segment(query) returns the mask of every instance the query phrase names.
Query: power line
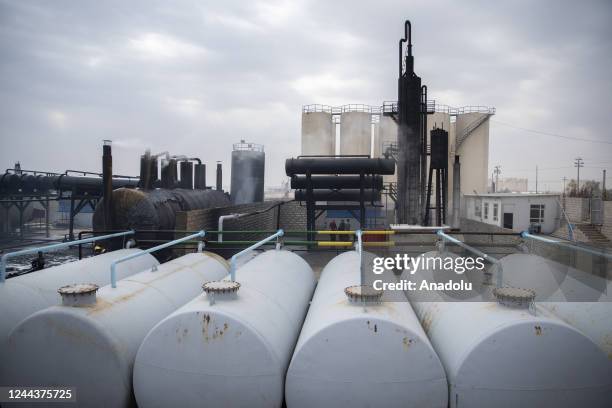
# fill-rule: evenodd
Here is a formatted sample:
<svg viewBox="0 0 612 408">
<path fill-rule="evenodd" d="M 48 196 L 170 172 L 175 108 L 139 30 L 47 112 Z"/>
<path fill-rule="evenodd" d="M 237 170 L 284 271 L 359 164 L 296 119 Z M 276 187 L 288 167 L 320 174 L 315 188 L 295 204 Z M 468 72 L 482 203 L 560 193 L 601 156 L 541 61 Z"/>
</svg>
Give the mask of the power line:
<svg viewBox="0 0 612 408">
<path fill-rule="evenodd" d="M 493 122 L 501 124 L 510 127 L 528 132 L 547 136 L 556 137 L 566 139 L 586 142 L 595 143 L 608 144 L 612 144 L 612 141 L 597 140 L 574 137 L 556 134 L 537 130 L 525 128 L 517 126 L 504 122 L 500 121 L 496 119 L 495 120 L 491 119 Z"/>
</svg>

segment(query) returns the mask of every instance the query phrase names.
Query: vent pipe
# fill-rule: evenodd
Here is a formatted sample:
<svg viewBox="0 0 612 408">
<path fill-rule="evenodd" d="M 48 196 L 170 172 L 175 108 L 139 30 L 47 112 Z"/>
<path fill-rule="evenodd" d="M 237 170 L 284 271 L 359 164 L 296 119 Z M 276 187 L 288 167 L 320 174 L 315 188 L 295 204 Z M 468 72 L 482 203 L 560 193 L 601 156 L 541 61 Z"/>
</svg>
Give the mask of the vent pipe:
<svg viewBox="0 0 612 408">
<path fill-rule="evenodd" d="M 460 202 L 461 198 L 460 187 L 460 170 L 461 166 L 460 164 L 459 155 L 455 155 L 455 160 L 453 166 L 453 207 L 452 222 L 451 224 L 452 228 L 460 228 Z"/>
<path fill-rule="evenodd" d="M 102 159 L 103 177 L 103 197 L 104 219 L 104 227 L 107 232 L 113 230 L 112 209 L 112 194 L 113 190 L 112 181 L 112 161 L 111 140 L 103 140 L 103 155 Z"/>
</svg>

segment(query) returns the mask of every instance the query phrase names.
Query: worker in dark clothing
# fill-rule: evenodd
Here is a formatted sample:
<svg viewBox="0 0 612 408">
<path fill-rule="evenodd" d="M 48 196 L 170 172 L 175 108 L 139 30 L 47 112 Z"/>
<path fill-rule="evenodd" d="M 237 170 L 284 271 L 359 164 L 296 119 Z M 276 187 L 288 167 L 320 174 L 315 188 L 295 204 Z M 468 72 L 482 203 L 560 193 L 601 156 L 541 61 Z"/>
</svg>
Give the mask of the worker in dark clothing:
<svg viewBox="0 0 612 408">
<path fill-rule="evenodd" d="M 329 224 L 329 228 L 331 231 L 335 231 L 339 228 L 338 227 L 334 219 L 332 219 L 332 220 Z M 336 241 L 337 234 L 330 234 L 330 240 L 332 241 Z"/>
</svg>

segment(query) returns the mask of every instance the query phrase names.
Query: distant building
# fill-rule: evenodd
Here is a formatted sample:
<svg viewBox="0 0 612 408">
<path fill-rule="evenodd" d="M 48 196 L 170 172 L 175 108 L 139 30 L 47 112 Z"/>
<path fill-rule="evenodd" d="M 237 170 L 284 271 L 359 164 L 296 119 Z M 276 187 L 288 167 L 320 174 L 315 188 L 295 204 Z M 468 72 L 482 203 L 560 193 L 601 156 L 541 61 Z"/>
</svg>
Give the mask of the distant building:
<svg viewBox="0 0 612 408">
<path fill-rule="evenodd" d="M 507 178 L 500 178 L 496 187 L 496 192 L 528 192 L 528 178 L 515 178 L 509 177 Z M 492 186 L 495 180 L 489 179 L 488 185 Z"/>
<path fill-rule="evenodd" d="M 466 218 L 509 229 L 517 232 L 528 230 L 530 226 L 540 233 L 549 234 L 555 231 L 559 226 L 560 215 L 559 194 L 512 193 L 490 193 L 486 194 L 464 194 L 465 201 L 464 208 Z"/>
</svg>

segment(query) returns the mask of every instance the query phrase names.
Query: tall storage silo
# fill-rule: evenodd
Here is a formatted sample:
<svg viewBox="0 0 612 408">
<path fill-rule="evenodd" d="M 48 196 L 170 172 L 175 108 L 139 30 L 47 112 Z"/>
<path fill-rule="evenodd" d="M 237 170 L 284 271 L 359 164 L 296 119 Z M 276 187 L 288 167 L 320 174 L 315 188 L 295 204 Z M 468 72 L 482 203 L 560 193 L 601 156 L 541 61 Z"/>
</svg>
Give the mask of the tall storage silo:
<svg viewBox="0 0 612 408">
<path fill-rule="evenodd" d="M 371 136 L 372 132 L 371 121 L 371 112 L 351 111 L 343 107 L 343 113 L 341 114 L 340 137 L 340 155 L 371 155 Z"/>
<path fill-rule="evenodd" d="M 258 202 L 262 202 L 264 198 L 265 155 L 263 145 L 252 143 L 248 143 L 241 139 L 241 142 L 233 145 L 231 169 L 231 188 L 230 193 L 232 204 L 244 204 Z"/>
<path fill-rule="evenodd" d="M 320 105 L 308 105 L 303 108 L 302 119 L 301 155 L 334 155 L 336 150 L 335 135 L 335 124 L 332 123 L 332 118 L 331 107 Z"/>
<path fill-rule="evenodd" d="M 456 125 L 456 139 L 457 151 L 461 158 L 462 167 L 461 172 L 461 191 L 465 193 L 471 193 L 475 191 L 479 193 L 486 193 L 488 174 L 489 140 L 489 113 L 472 112 L 472 113 L 457 114 Z"/>
</svg>

